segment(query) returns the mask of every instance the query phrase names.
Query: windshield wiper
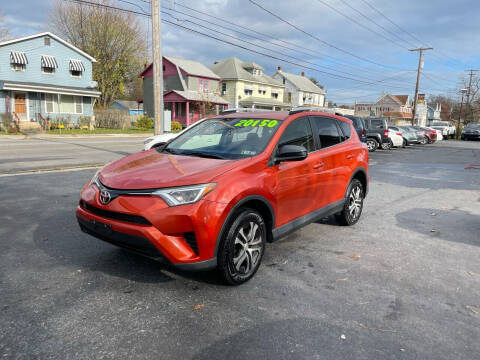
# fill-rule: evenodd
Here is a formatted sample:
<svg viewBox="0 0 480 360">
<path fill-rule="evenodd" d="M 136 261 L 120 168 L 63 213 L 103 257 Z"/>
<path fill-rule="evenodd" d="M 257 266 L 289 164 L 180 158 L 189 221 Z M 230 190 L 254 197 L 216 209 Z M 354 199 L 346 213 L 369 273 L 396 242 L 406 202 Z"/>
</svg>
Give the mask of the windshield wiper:
<svg viewBox="0 0 480 360">
<path fill-rule="evenodd" d="M 224 157 L 219 155 L 210 153 L 195 151 L 183 151 L 185 152 L 178 153 L 176 153 L 180 155 L 195 156 L 207 158 L 220 159 L 225 159 Z"/>
</svg>

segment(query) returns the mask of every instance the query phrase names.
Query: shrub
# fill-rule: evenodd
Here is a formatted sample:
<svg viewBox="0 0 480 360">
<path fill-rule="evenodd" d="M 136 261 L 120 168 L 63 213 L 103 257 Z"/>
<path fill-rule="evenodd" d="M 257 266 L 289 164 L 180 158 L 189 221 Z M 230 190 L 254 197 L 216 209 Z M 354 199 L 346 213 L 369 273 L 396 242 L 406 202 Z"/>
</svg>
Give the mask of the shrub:
<svg viewBox="0 0 480 360">
<path fill-rule="evenodd" d="M 153 118 L 146 116 L 145 115 L 138 118 L 135 124 L 136 127 L 142 129 L 153 129 L 154 127 L 154 123 Z"/>
<path fill-rule="evenodd" d="M 10 113 L 4 113 L 0 114 L 0 131 L 10 131 L 14 129 L 16 129 L 15 123 L 14 123 L 12 114 Z"/>
<path fill-rule="evenodd" d="M 98 128 L 108 128 L 123 129 L 131 127 L 132 120 L 130 115 L 123 111 L 111 109 L 95 109 L 95 126 Z"/>
<path fill-rule="evenodd" d="M 171 131 L 174 132 L 178 132 L 182 130 L 182 126 L 180 122 L 176 121 L 172 121 L 171 124 Z"/>
</svg>

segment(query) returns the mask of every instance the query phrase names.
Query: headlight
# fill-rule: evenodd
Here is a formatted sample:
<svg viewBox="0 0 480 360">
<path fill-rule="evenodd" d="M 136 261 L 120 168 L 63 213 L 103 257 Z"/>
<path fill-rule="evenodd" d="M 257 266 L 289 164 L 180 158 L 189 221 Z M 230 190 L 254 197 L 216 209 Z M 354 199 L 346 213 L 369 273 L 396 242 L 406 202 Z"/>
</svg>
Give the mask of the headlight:
<svg viewBox="0 0 480 360">
<path fill-rule="evenodd" d="M 216 187 L 216 183 L 209 183 L 207 184 L 203 184 L 188 186 L 172 188 L 156 190 L 151 194 L 154 195 L 159 196 L 166 201 L 169 206 L 174 206 L 194 203 L 204 197 Z"/>
</svg>

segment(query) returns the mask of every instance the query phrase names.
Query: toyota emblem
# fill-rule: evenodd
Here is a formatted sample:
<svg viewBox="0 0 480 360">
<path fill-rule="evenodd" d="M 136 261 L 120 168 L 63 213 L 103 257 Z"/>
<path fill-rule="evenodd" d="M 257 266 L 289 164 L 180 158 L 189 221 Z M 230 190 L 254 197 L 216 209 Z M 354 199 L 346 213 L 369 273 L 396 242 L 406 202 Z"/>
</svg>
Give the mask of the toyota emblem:
<svg viewBox="0 0 480 360">
<path fill-rule="evenodd" d="M 110 192 L 106 190 L 102 190 L 99 197 L 100 198 L 100 202 L 105 205 L 109 203 L 111 200 L 111 196 Z"/>
</svg>

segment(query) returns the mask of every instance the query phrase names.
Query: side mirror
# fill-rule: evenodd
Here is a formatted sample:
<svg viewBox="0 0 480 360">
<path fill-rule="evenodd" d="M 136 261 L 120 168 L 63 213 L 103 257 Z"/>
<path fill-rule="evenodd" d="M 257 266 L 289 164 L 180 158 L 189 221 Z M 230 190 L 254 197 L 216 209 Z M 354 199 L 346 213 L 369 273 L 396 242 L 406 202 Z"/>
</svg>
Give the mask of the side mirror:
<svg viewBox="0 0 480 360">
<path fill-rule="evenodd" d="M 287 161 L 301 161 L 305 159 L 307 157 L 308 153 L 305 147 L 301 146 L 293 145 L 284 145 L 279 148 L 277 155 L 275 159 L 278 164 L 278 162 Z"/>
</svg>

